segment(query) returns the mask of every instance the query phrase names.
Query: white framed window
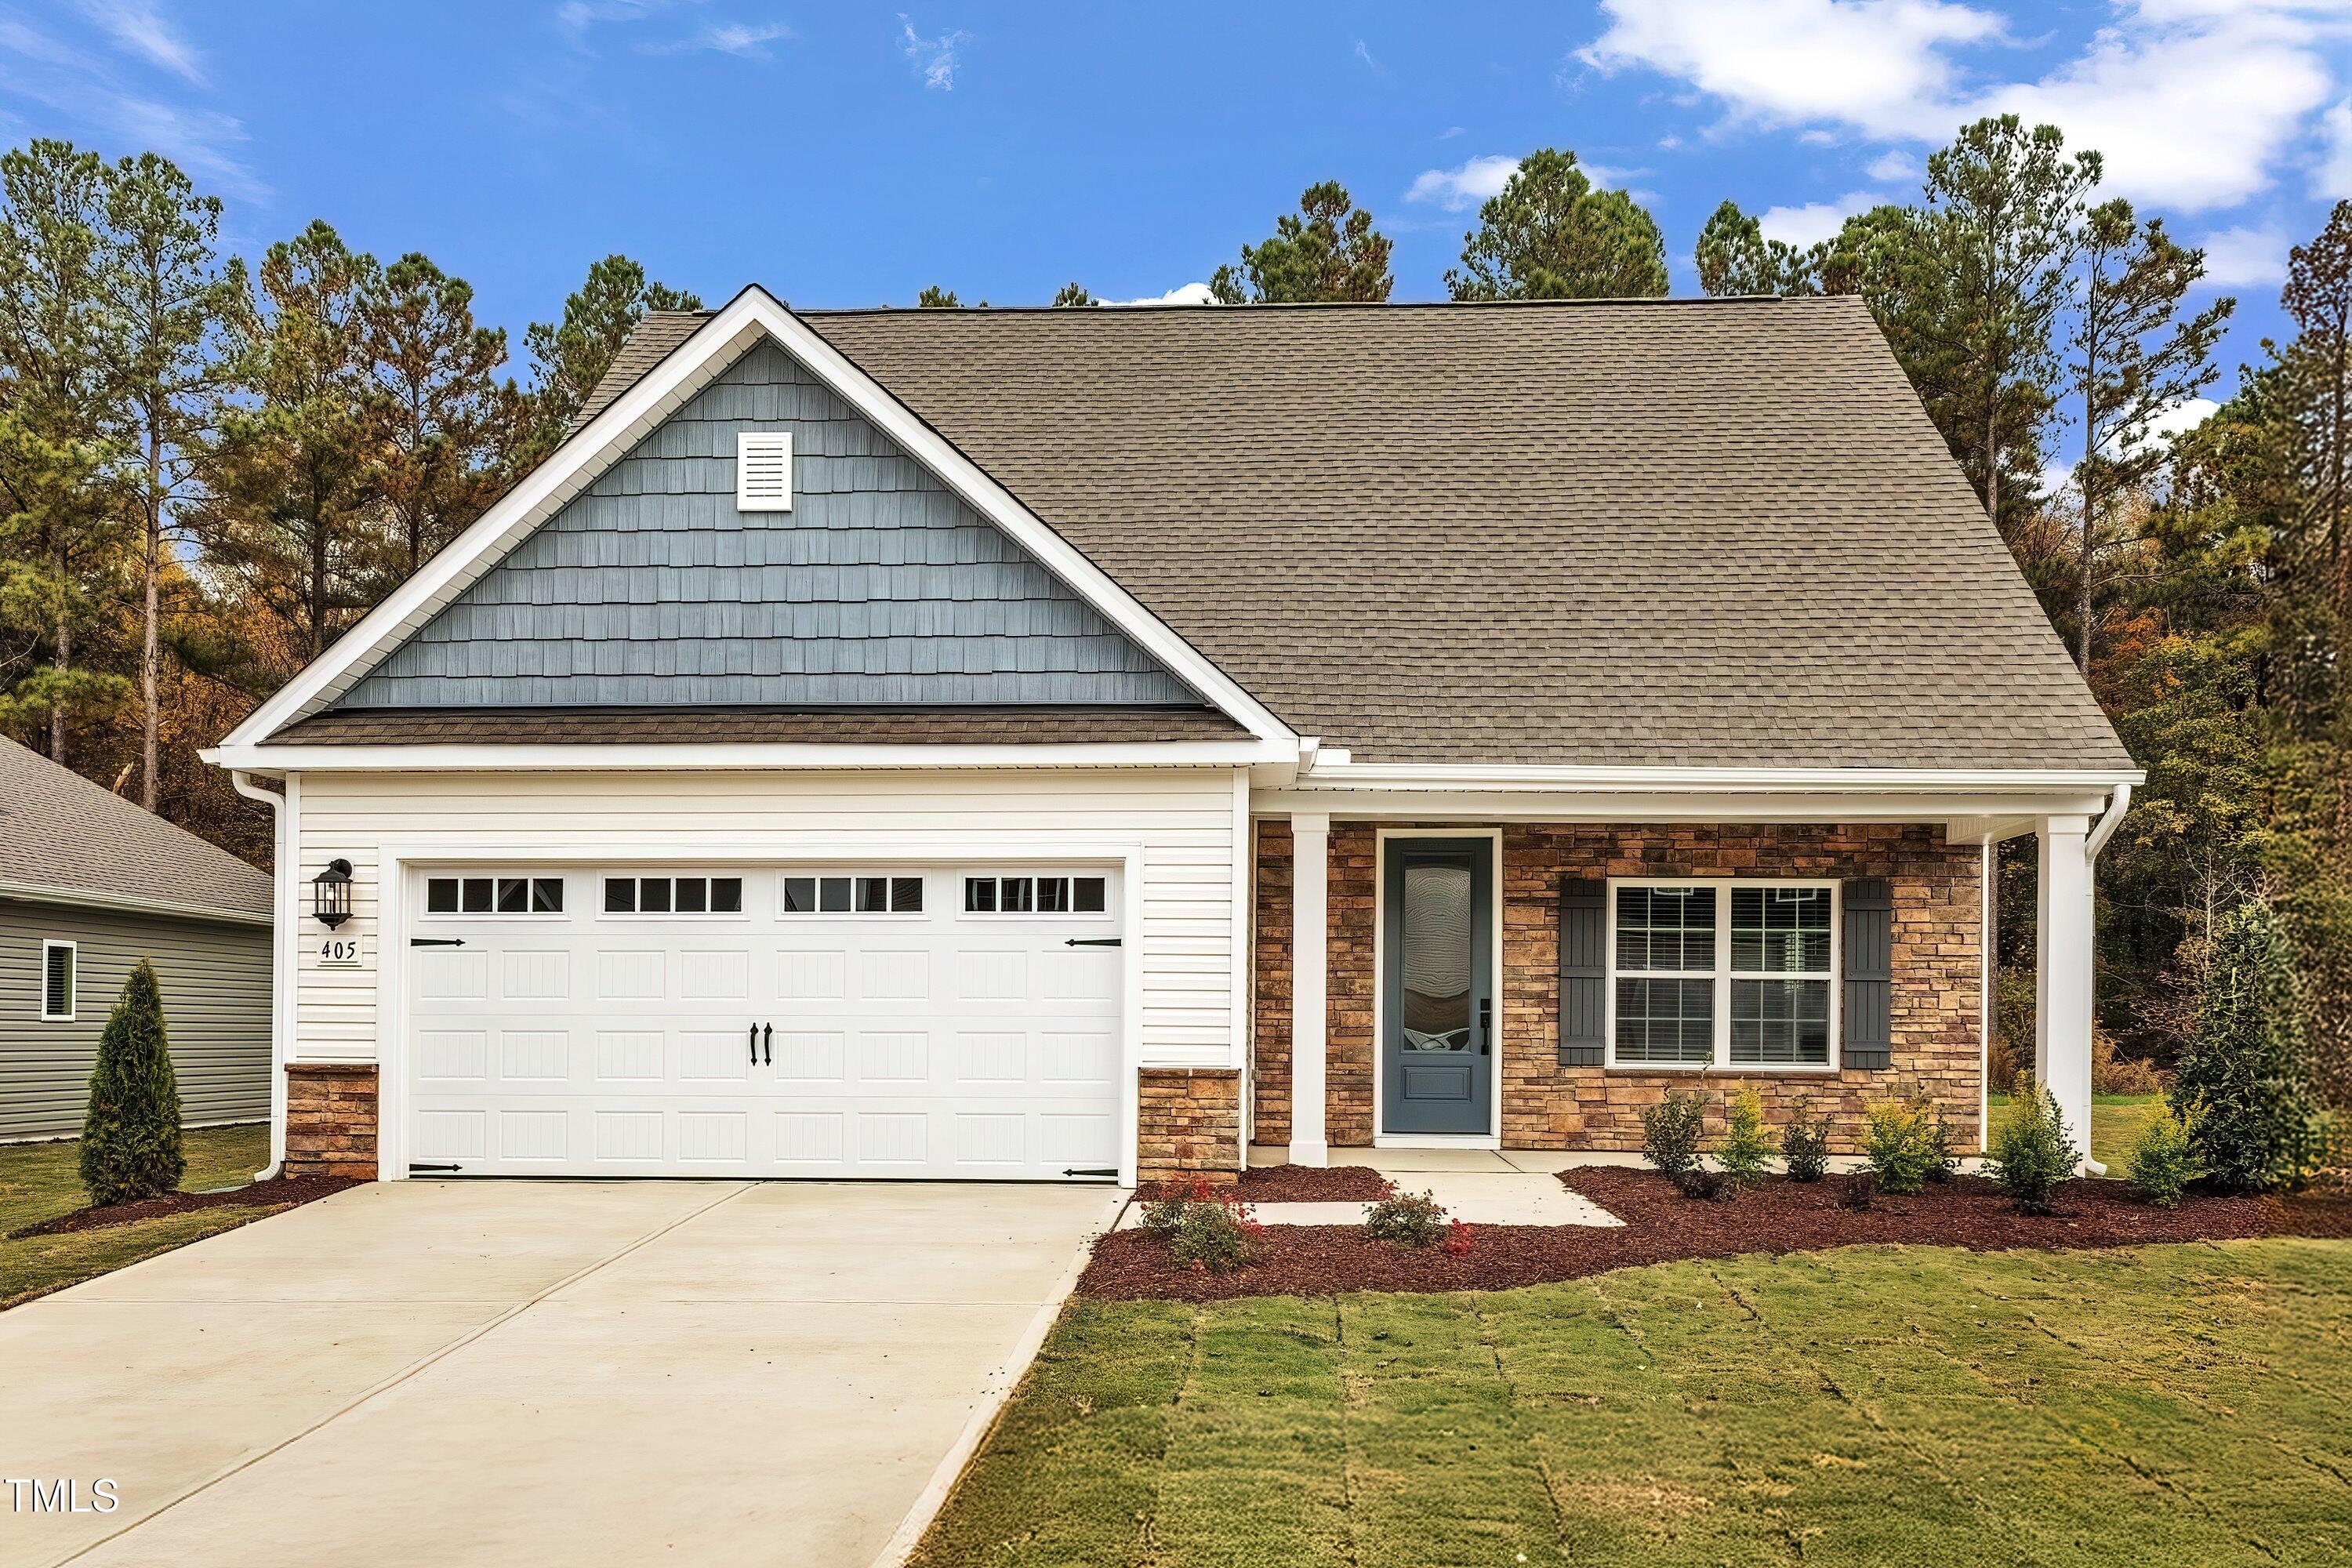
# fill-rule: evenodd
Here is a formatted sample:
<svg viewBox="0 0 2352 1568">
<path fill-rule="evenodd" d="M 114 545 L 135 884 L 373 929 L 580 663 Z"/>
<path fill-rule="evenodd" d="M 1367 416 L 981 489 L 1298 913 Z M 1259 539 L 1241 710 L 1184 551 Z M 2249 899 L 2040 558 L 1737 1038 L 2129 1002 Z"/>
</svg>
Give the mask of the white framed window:
<svg viewBox="0 0 2352 1568">
<path fill-rule="evenodd" d="M 786 875 L 782 879 L 782 914 L 789 918 L 816 918 L 921 914 L 924 907 L 924 881 L 920 875 L 837 872 Z"/>
<path fill-rule="evenodd" d="M 425 886 L 425 914 L 445 917 L 541 916 L 561 914 L 564 908 L 563 878 L 513 875 L 427 876 Z"/>
<path fill-rule="evenodd" d="M 42 1022 L 73 1022 L 76 1016 L 76 993 L 78 975 L 78 943 L 72 941 L 45 940 L 42 944 Z"/>
<path fill-rule="evenodd" d="M 603 912 L 608 915 L 734 917 L 743 914 L 744 879 L 740 875 L 666 874 L 646 875 L 608 875 L 603 879 Z"/>
<path fill-rule="evenodd" d="M 1827 1071 L 1836 1067 L 1838 931 L 1837 884 L 1832 880 L 1711 879 L 1612 879 L 1609 886 L 1609 1065 L 1643 1068 Z"/>
<path fill-rule="evenodd" d="M 1034 875 L 974 875 L 964 878 L 963 912 L 974 916 L 1097 916 L 1106 913 L 1108 880 L 1104 876 L 1081 874 L 1042 874 Z"/>
<path fill-rule="evenodd" d="M 792 437 L 790 432 L 738 432 L 737 504 L 739 511 L 789 511 L 792 508 Z"/>
</svg>

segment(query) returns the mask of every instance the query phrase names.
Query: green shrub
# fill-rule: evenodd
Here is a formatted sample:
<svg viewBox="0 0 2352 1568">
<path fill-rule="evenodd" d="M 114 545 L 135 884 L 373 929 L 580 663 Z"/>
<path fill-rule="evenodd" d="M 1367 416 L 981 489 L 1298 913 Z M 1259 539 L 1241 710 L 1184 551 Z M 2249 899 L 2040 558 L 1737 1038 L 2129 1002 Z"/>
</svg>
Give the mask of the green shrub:
<svg viewBox="0 0 2352 1568">
<path fill-rule="evenodd" d="M 1211 1273 L 1229 1272 L 1249 1262 L 1256 1237 L 1262 1229 L 1247 1205 L 1234 1198 L 1222 1196 L 1204 1180 L 1195 1178 L 1188 1183 L 1171 1184 L 1142 1205 L 1142 1228 L 1163 1238 L 1173 1258 Z"/>
<path fill-rule="evenodd" d="M 1393 1193 L 1373 1204 L 1368 1211 L 1363 1228 L 1370 1238 L 1415 1249 L 1434 1244 L 1447 1236 L 1447 1213 L 1427 1191 L 1420 1194 Z"/>
<path fill-rule="evenodd" d="M 2196 1150 L 2196 1131 L 2200 1108 L 2191 1103 L 2179 1114 L 2151 1115 L 2144 1123 L 2130 1152 L 2128 1180 L 2133 1194 L 2161 1209 L 2177 1207 L 2188 1186 L 2205 1173 Z"/>
<path fill-rule="evenodd" d="M 1936 1115 L 1925 1101 L 1885 1100 L 1866 1106 L 1864 1152 L 1877 1190 L 1891 1194 L 1918 1194 L 1940 1159 Z"/>
<path fill-rule="evenodd" d="M 1758 1185 L 1765 1179 L 1769 1161 L 1775 1149 L 1766 1131 L 1762 1104 L 1754 1086 L 1743 1086 L 1731 1099 L 1725 1134 L 1713 1152 L 1725 1181 L 1736 1192 Z"/>
<path fill-rule="evenodd" d="M 1724 1173 L 1707 1169 L 1702 1164 L 1694 1164 L 1683 1172 L 1675 1180 L 1677 1186 L 1685 1197 L 1698 1201 L 1717 1201 L 1730 1196 L 1735 1190 L 1729 1184 Z"/>
<path fill-rule="evenodd" d="M 184 1171 L 179 1103 L 159 982 L 152 963 L 143 959 L 131 970 L 100 1037 L 89 1085 L 89 1098 L 79 1152 L 79 1173 L 94 1205 L 111 1205 L 175 1191 Z"/>
<path fill-rule="evenodd" d="M 1664 1176 L 1676 1181 L 1698 1163 L 1706 1101 L 1703 1091 L 1684 1092 L 1669 1089 L 1660 1103 L 1644 1108 L 1642 1114 L 1644 1155 Z"/>
<path fill-rule="evenodd" d="M 2026 1213 L 2050 1213 L 2050 1198 L 2060 1184 L 2074 1175 L 2083 1155 L 2070 1136 L 2053 1093 L 2033 1081 L 2030 1074 L 2021 1078 L 2018 1090 L 1989 1141 L 1988 1173 Z"/>
<path fill-rule="evenodd" d="M 1940 1108 L 1930 1107 L 1927 1131 L 1929 1161 L 1925 1173 L 1927 1180 L 1936 1183 L 1949 1183 L 1958 1173 L 1961 1158 L 1955 1145 L 1950 1125 L 1943 1117 Z"/>
<path fill-rule="evenodd" d="M 2199 1107 L 2191 1145 L 2213 1184 L 2226 1191 L 2257 1191 L 2302 1184 L 2317 1172 L 2326 1154 L 2327 1120 L 2314 1087 L 2304 998 L 2290 940 L 2270 906 L 2256 900 L 2241 905 L 2216 922 L 2210 967 L 2200 990 L 2189 1038 L 2178 1062 L 2168 1099 L 2176 1117 Z"/>
<path fill-rule="evenodd" d="M 1790 1180 L 1800 1183 L 1820 1182 L 1828 1172 L 1830 1137 L 1827 1121 L 1812 1113 L 1810 1096 L 1799 1096 L 1793 1103 L 1790 1119 L 1781 1135 L 1780 1149 Z"/>
</svg>

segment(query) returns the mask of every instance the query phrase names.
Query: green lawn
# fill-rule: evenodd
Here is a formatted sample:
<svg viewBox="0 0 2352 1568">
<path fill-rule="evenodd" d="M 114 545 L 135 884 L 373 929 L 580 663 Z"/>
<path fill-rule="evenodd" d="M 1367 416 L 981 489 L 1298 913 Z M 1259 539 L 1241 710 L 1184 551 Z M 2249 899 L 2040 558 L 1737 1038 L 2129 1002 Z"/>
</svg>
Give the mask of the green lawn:
<svg viewBox="0 0 2352 1568">
<path fill-rule="evenodd" d="M 1973 1254 L 1944 1248 L 1868 1248 L 1641 1268 L 1569 1283 L 1487 1294 L 1247 1299 L 1213 1304 L 1074 1302 L 915 1561 L 926 1568 L 972 1565 L 1290 1565 L 1606 1564 L 2342 1563 L 2352 1550 L 2352 1243 L 2279 1239 L 2102 1253 Z"/>
<path fill-rule="evenodd" d="M 0 1241 L 0 1308 L 102 1274 L 257 1217 L 271 1210 L 230 1206 L 61 1235 Z M 87 1205 L 88 1198 L 78 1175 L 78 1141 L 0 1145 L 0 1236 Z M 184 1136 L 188 1166 L 181 1185 L 189 1192 L 243 1184 L 269 1160 L 268 1126 L 255 1125 L 188 1131 Z"/>
<path fill-rule="evenodd" d="M 2095 1095 L 2092 1107 L 2091 1158 L 2108 1167 L 2111 1174 L 2120 1177 L 2128 1170 L 2128 1153 L 2143 1125 L 2152 1116 L 2165 1112 L 2165 1101 L 2161 1095 Z M 2011 1097 L 1994 1093 L 1990 1100 L 1988 1129 L 1997 1124 Z"/>
</svg>

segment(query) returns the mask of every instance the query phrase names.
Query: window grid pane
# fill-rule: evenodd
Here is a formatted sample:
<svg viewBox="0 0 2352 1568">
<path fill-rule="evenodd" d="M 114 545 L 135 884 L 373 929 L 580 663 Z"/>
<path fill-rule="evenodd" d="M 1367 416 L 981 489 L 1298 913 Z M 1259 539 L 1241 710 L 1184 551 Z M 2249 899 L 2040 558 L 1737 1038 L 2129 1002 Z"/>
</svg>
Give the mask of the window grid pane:
<svg viewBox="0 0 2352 1568">
<path fill-rule="evenodd" d="M 453 878 L 436 878 L 428 879 L 426 906 L 428 913 L 456 913 L 458 909 L 458 881 Z"/>
<path fill-rule="evenodd" d="M 1680 889 L 1626 887 L 1618 889 L 1616 967 L 1628 972 L 1711 972 L 1716 966 L 1716 890 L 1710 887 Z"/>
<path fill-rule="evenodd" d="M 709 906 L 711 913 L 741 913 L 743 883 L 741 878 L 713 878 L 710 881 L 710 894 Z"/>
<path fill-rule="evenodd" d="M 919 877 L 898 877 L 890 879 L 890 911 L 896 913 L 919 913 L 922 909 L 923 881 Z"/>
<path fill-rule="evenodd" d="M 789 913 L 813 913 L 817 911 L 817 880 L 812 877 L 791 877 L 784 879 L 784 910 Z"/>
<path fill-rule="evenodd" d="M 1074 909 L 1076 912 L 1097 913 L 1104 911 L 1106 903 L 1106 879 L 1098 877 L 1080 877 L 1074 880 Z"/>
<path fill-rule="evenodd" d="M 1824 888 L 1738 887 L 1732 890 L 1732 967 L 1737 973 L 1828 974 L 1831 966 L 1831 889 Z"/>
<path fill-rule="evenodd" d="M 1620 1062 L 1689 1064 L 1706 1064 L 1714 1058 L 1714 981 L 1710 979 L 1642 978 L 1622 977 L 1616 983 L 1616 1056 Z"/>
<path fill-rule="evenodd" d="M 1826 1065 L 1829 1059 L 1830 980 L 1822 979 L 1777 980 L 1733 980 L 1730 1060 L 1737 1065 Z"/>
<path fill-rule="evenodd" d="M 563 905 L 563 880 L 559 878 L 542 878 L 531 879 L 531 910 L 535 913 L 557 913 L 562 911 Z"/>
</svg>

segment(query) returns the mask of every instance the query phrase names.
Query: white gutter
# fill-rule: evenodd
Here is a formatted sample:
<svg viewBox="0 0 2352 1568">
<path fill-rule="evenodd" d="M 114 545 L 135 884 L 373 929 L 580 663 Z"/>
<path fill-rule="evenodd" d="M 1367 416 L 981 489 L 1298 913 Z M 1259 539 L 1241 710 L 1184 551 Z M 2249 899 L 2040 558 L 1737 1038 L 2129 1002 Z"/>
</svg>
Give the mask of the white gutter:
<svg viewBox="0 0 2352 1568">
<path fill-rule="evenodd" d="M 1850 768 L 1717 768 L 1380 763 L 1325 761 L 1313 769 L 1314 787 L 1366 787 L 1401 789 L 1584 789 L 1629 792 L 1688 789 L 1780 792 L 1811 789 L 1906 793 L 1924 790 L 2042 792 L 2073 788 L 2108 790 L 2144 782 L 2145 773 L 2107 770 L 1966 770 Z"/>
<path fill-rule="evenodd" d="M 275 915 L 272 949 L 271 1046 L 270 1058 L 270 1163 L 254 1175 L 257 1182 L 277 1177 L 285 1158 L 286 1114 L 285 1058 L 291 1037 L 291 1019 L 294 998 L 293 933 L 299 911 L 293 907 L 295 851 L 289 796 L 261 786 L 244 772 L 231 771 L 230 783 L 240 795 L 268 805 L 273 814 L 274 848 L 272 883 Z"/>
<path fill-rule="evenodd" d="M 670 742 L 397 743 L 308 746 L 298 742 L 255 745 L 223 745 L 200 751 L 203 761 L 225 769 L 270 774 L 297 771 L 631 771 L 819 769 L 1224 768 L 1297 762 L 1297 750 L 1286 742 L 1244 739 L 1227 742 L 930 744 Z"/>
<path fill-rule="evenodd" d="M 2128 781 L 2116 784 L 2109 807 L 2094 826 L 2085 841 L 2084 853 L 2086 860 L 2095 861 L 2103 847 L 2115 833 L 2130 806 L 2134 784 Z"/>
</svg>

